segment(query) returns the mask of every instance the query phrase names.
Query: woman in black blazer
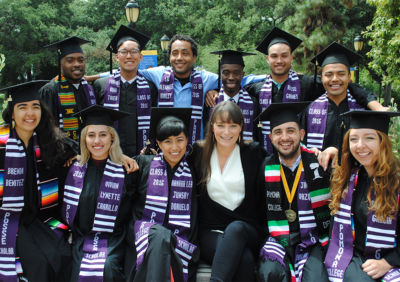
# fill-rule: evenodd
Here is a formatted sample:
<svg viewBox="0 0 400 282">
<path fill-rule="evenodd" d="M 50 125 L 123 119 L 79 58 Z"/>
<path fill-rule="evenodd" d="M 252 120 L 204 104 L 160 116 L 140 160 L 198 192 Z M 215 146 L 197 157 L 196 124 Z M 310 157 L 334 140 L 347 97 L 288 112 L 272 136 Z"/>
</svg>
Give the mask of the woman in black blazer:
<svg viewBox="0 0 400 282">
<path fill-rule="evenodd" d="M 228 101 L 218 104 L 215 108 L 210 119 L 205 139 L 195 144 L 193 154 L 196 163 L 195 167 L 199 188 L 199 237 L 201 258 L 206 262 L 212 265 L 211 281 L 256 280 L 255 267 L 262 236 L 263 216 L 263 192 L 257 189 L 256 181 L 259 167 L 268 153 L 257 143 L 244 143 L 242 138 L 243 132 L 243 116 L 239 107 L 234 103 Z"/>
</svg>

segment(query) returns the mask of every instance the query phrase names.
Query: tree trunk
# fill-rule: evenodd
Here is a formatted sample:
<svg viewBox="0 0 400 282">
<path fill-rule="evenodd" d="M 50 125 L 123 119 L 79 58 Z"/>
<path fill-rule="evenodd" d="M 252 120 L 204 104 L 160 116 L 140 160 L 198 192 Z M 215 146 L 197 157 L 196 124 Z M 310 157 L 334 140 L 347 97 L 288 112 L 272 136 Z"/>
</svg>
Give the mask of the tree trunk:
<svg viewBox="0 0 400 282">
<path fill-rule="evenodd" d="M 390 83 L 384 87 L 384 101 L 383 105 L 385 106 L 389 106 L 391 101 L 391 96 L 392 88 L 391 90 L 392 83 Z"/>
</svg>

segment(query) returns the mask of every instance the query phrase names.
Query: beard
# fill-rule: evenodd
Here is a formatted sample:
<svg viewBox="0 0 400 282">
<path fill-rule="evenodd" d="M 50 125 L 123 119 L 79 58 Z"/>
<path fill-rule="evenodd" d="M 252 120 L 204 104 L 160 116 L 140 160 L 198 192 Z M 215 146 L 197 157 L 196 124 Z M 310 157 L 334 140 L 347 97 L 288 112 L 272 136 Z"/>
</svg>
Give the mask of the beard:
<svg viewBox="0 0 400 282">
<path fill-rule="evenodd" d="M 298 153 L 300 146 L 300 141 L 296 142 L 298 143 L 294 143 L 293 149 L 289 151 L 281 151 L 278 146 L 274 146 L 276 151 L 278 152 L 280 157 L 284 160 L 289 160 L 295 157 Z"/>
</svg>

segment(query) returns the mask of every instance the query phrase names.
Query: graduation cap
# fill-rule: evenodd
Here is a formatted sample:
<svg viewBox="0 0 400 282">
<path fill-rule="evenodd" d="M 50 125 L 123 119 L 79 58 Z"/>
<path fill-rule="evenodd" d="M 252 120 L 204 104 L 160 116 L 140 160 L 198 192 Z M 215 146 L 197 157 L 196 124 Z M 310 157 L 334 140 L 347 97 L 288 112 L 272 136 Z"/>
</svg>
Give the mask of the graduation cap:
<svg viewBox="0 0 400 282">
<path fill-rule="evenodd" d="M 180 120 L 184 123 L 187 130 L 189 130 L 190 126 L 191 117 L 192 109 L 190 108 L 184 108 L 164 107 L 153 107 L 151 110 L 150 131 L 149 135 L 150 139 L 155 139 L 156 137 L 156 133 L 157 129 L 159 126 L 159 122 L 165 117 L 169 117 L 173 120 L 179 119 Z"/>
<path fill-rule="evenodd" d="M 81 45 L 91 42 L 91 41 L 86 40 L 76 36 L 74 36 L 63 40 L 52 43 L 43 47 L 48 48 L 51 50 L 57 50 L 59 54 L 59 59 L 60 59 L 72 53 L 83 53 L 83 50 L 81 49 Z"/>
<path fill-rule="evenodd" d="M 323 67 L 328 64 L 341 63 L 349 67 L 354 64 L 362 58 L 360 55 L 354 52 L 340 44 L 336 42 L 333 42 L 327 47 L 314 57 L 311 61 L 313 63 L 319 65 Z"/>
<path fill-rule="evenodd" d="M 253 53 L 244 52 L 240 50 L 218 50 L 220 51 L 214 51 L 209 53 L 212 54 L 219 55 L 221 56 L 219 61 L 218 62 L 218 73 L 219 77 L 218 82 L 218 88 L 220 88 L 220 83 L 221 77 L 220 79 L 221 73 L 220 75 L 221 69 L 221 65 L 226 64 L 238 64 L 244 67 L 245 65 L 243 60 L 243 56 L 256 55 Z"/>
<path fill-rule="evenodd" d="M 36 81 L 31 81 L 15 85 L 0 89 L 0 92 L 5 92 L 7 93 L 8 101 L 13 103 L 13 104 L 30 101 L 35 100 L 39 100 L 40 98 L 39 90 L 42 86 L 48 82 L 48 80 L 34 80 Z"/>
<path fill-rule="evenodd" d="M 298 114 L 302 112 L 311 102 L 296 102 L 290 103 L 284 102 L 286 103 L 273 103 L 260 114 L 256 119 L 259 119 L 259 121 L 270 121 L 270 125 L 271 129 L 284 123 L 291 122 L 295 122 L 299 124 Z"/>
<path fill-rule="evenodd" d="M 83 126 L 94 125 L 100 125 L 113 126 L 115 121 L 119 120 L 130 115 L 128 113 L 111 109 L 98 105 L 92 105 L 73 115 L 74 116 L 79 116 L 83 121 Z"/>
<path fill-rule="evenodd" d="M 257 47 L 256 50 L 257 50 L 267 55 L 268 55 L 269 48 L 273 45 L 279 43 L 283 43 L 291 47 L 291 52 L 293 52 L 302 42 L 302 40 L 289 33 L 286 32 L 276 27 L 274 27 L 264 38 L 261 42 Z"/>
<path fill-rule="evenodd" d="M 149 37 L 124 25 L 121 25 L 111 40 L 109 44 L 106 48 L 106 50 L 110 52 L 110 73 L 112 73 L 112 53 L 117 53 L 119 48 L 124 42 L 129 40 L 137 42 L 140 46 L 141 51 L 142 50 L 150 39 Z"/>
<path fill-rule="evenodd" d="M 355 110 L 353 111 L 349 111 L 340 115 L 344 116 L 348 116 L 351 118 L 350 125 L 350 129 L 366 128 L 378 130 L 388 135 L 389 127 L 390 117 L 400 116 L 400 112 L 377 111 L 363 110 Z"/>
<path fill-rule="evenodd" d="M 58 56 L 58 67 L 59 71 L 58 75 L 59 77 L 59 81 L 61 81 L 61 59 L 66 56 L 73 53 L 83 53 L 83 51 L 80 46 L 87 43 L 92 42 L 76 36 L 74 36 L 63 40 L 52 43 L 48 45 L 44 46 L 44 48 L 48 48 L 51 50 L 57 50 Z"/>
</svg>

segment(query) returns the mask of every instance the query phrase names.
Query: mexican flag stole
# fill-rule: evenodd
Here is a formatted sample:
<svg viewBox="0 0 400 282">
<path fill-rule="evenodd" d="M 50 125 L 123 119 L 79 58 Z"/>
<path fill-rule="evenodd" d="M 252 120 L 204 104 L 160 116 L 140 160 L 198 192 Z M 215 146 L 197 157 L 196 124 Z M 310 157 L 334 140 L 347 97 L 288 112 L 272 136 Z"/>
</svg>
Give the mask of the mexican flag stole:
<svg viewBox="0 0 400 282">
<path fill-rule="evenodd" d="M 346 194 L 344 200 L 342 197 L 340 203 L 339 210 L 334 216 L 333 222 L 332 235 L 325 260 L 325 264 L 330 281 L 342 281 L 346 270 L 353 256 L 353 242 L 355 234 L 352 211 L 352 203 L 353 193 L 357 186 L 359 169 L 354 169 L 350 177 Z M 368 259 L 374 259 L 379 260 L 388 251 L 396 247 L 397 233 L 396 235 L 397 213 L 394 219 L 388 217 L 384 222 L 377 219 L 374 211 L 369 211 L 367 219 L 367 230 L 364 255 Z M 382 277 L 382 281 L 400 281 L 400 268 L 393 268 Z M 374 201 L 376 196 L 373 189 L 370 195 L 372 201 Z"/>
<path fill-rule="evenodd" d="M 58 91 L 59 105 L 58 103 L 59 109 L 58 124 L 59 128 L 66 132 L 71 139 L 75 140 L 79 140 L 79 121 L 77 117 L 72 116 L 75 112 L 76 106 L 76 102 L 73 88 L 72 87 L 65 78 L 63 75 L 60 82 L 56 77 L 55 81 L 59 86 Z M 89 105 L 93 105 L 96 104 L 96 100 L 94 92 L 91 86 L 87 82 L 83 77 L 81 83 Z"/>
<path fill-rule="evenodd" d="M 191 220 L 190 222 L 193 181 L 191 171 L 185 158 L 180 162 L 179 166 L 174 175 L 171 184 L 170 192 L 169 194 L 167 171 L 166 164 L 162 153 L 155 156 L 151 163 L 148 181 L 148 185 L 142 219 L 136 221 L 134 226 L 135 234 L 135 242 L 137 254 L 137 261 L 136 269 L 138 269 L 144 260 L 145 253 L 148 247 L 148 236 L 152 225 L 157 224 L 163 225 L 167 210 L 168 202 L 170 203 L 168 214 L 168 223 L 166 227 L 176 236 L 177 241 L 175 251 L 181 259 L 183 266 L 183 274 L 185 282 L 188 278 L 188 268 L 193 252 L 198 247 L 186 240 L 191 227 Z"/>
<path fill-rule="evenodd" d="M 108 254 L 108 239 L 113 232 L 121 201 L 125 175 L 122 165 L 114 163 L 108 158 L 100 185 L 92 230 L 85 236 L 83 247 L 83 257 L 81 263 L 78 281 L 103 281 L 104 267 Z M 80 196 L 83 188 L 85 176 L 87 169 L 87 164 L 82 165 L 76 161 L 71 167 L 68 173 L 65 185 L 62 213 L 63 218 L 68 225 L 73 229 L 73 225 L 76 213 L 78 209 Z"/>
<path fill-rule="evenodd" d="M 24 206 L 24 197 L 25 181 L 27 166 L 27 162 L 25 150 L 22 142 L 14 129 L 9 133 L 8 127 L 0 127 L 0 195 L 2 203 L 0 209 L 0 220 L 2 233 L 0 244 L 0 277 L 1 281 L 16 281 L 18 276 L 23 276 L 22 266 L 16 253 L 16 240 L 18 231 L 19 219 Z M 45 170 L 40 159 L 40 150 L 37 144 L 37 137 L 35 132 L 33 135 L 34 158 L 37 186 L 40 202 L 40 209 L 46 209 L 54 207 L 58 205 L 58 180 L 55 175 Z M 50 219 L 51 229 L 60 228 L 65 230 L 66 226 L 54 219 Z"/>
<path fill-rule="evenodd" d="M 324 246 L 328 243 L 328 233 L 330 217 L 328 202 L 330 198 L 329 183 L 329 177 L 323 173 L 314 154 L 305 147 L 301 147 L 301 158 L 304 165 L 298 186 L 298 195 L 297 199 L 301 241 L 295 248 L 295 258 L 294 265 L 288 263 L 292 273 L 292 280 L 297 281 L 301 281 L 303 267 L 307 260 L 309 255 L 310 247 L 318 243 Z M 277 154 L 268 158 L 265 168 L 265 182 L 266 192 L 268 229 L 270 235 L 260 252 L 260 255 L 263 260 L 269 260 L 278 261 L 285 269 L 286 267 L 284 260 L 286 252 L 285 247 L 288 247 L 289 232 L 289 224 L 282 206 L 282 202 L 287 200 L 282 188 L 279 161 Z"/>
</svg>

